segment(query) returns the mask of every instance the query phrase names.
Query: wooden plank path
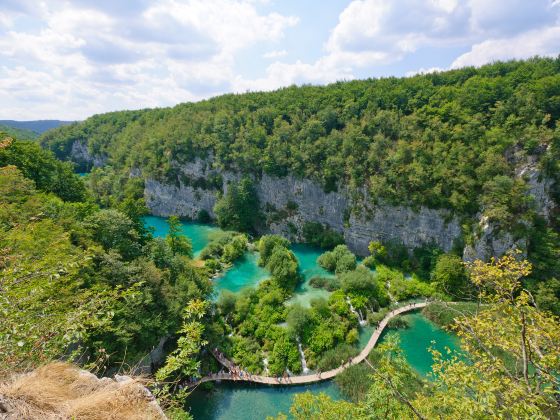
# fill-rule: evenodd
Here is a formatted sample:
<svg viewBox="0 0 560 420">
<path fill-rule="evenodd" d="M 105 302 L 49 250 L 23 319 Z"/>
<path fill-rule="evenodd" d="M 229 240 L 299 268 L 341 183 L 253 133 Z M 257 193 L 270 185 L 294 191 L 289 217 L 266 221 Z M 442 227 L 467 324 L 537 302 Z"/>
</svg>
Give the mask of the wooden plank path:
<svg viewBox="0 0 560 420">
<path fill-rule="evenodd" d="M 312 383 L 334 378 L 337 375 L 349 367 L 360 363 L 366 358 L 376 345 L 383 331 L 391 319 L 403 313 L 422 308 L 428 305 L 428 302 L 420 302 L 406 305 L 395 309 L 387 314 L 379 324 L 366 345 L 358 355 L 351 359 L 346 363 L 339 367 L 325 372 L 303 375 L 284 377 L 273 377 L 257 375 L 251 375 L 247 373 L 233 373 L 229 372 L 210 374 L 194 382 L 185 385 L 189 387 L 196 386 L 205 382 L 224 380 L 251 382 L 273 385 L 296 385 Z M 223 356 L 216 350 L 212 350 L 212 353 L 219 363 L 228 369 L 233 370 L 235 365 Z"/>
</svg>

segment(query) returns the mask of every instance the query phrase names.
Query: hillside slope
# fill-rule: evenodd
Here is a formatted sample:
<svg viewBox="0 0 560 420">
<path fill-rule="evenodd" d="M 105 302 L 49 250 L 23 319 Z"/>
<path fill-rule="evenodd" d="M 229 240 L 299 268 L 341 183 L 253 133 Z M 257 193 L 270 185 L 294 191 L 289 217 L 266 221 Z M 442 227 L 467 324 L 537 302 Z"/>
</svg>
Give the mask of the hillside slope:
<svg viewBox="0 0 560 420">
<path fill-rule="evenodd" d="M 74 160 L 83 169 L 105 167 L 97 173 L 98 180 L 108 176 L 117 190 L 134 178 L 144 181 L 143 195 L 153 214 L 196 217 L 201 209 L 212 215 L 213 205 L 229 184 L 247 176 L 254 180 L 263 216 L 258 230 L 280 232 L 301 240 L 306 223 L 319 222 L 343 233 L 349 246 L 363 255 L 370 239 L 401 242 L 410 248 L 432 243 L 448 251 L 454 249 L 468 259 L 501 254 L 513 245 L 531 251 L 543 244 L 534 243 L 536 225 L 545 230 L 555 226 L 559 175 L 560 133 L 556 123 L 560 114 L 560 59 L 534 59 L 411 77 L 343 82 L 325 86 L 290 87 L 273 92 L 226 95 L 195 103 L 182 104 L 172 108 L 119 112 L 93 116 L 85 121 L 51 131 L 42 138 L 43 146 L 51 149 L 60 158 Z"/>
</svg>

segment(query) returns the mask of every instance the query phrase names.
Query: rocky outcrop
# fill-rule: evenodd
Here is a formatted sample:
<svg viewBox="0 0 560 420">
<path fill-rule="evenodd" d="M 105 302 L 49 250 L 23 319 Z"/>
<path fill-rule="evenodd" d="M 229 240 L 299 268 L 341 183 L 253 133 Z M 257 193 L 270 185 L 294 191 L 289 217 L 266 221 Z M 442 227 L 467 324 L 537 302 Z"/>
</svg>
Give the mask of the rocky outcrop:
<svg viewBox="0 0 560 420">
<path fill-rule="evenodd" d="M 463 253 L 463 260 L 471 262 L 477 259 L 486 261 L 493 257 L 499 257 L 511 250 L 520 250 L 522 256 L 526 257 L 527 241 L 523 238 L 516 238 L 509 232 L 500 231 L 497 227 L 489 223 L 485 217 L 481 216 L 479 224 L 480 232 L 476 237 L 473 244 L 465 246 Z"/>
<path fill-rule="evenodd" d="M 306 222 L 319 222 L 343 234 L 348 246 L 359 255 L 366 255 L 369 242 L 373 240 L 401 242 L 411 249 L 426 244 L 434 244 L 448 252 L 452 247 L 454 240 L 460 236 L 461 232 L 458 221 L 447 212 L 424 208 L 416 210 L 403 206 L 373 205 L 366 193 L 354 196 L 346 189 L 341 187 L 338 192 L 326 193 L 320 185 L 308 179 L 301 179 L 291 176 L 281 178 L 264 175 L 259 179 L 255 180 L 257 192 L 263 213 L 269 216 L 266 225 L 266 232 L 282 234 L 296 240 L 302 240 L 302 230 Z M 145 197 L 147 206 L 153 214 L 162 216 L 177 215 L 194 218 L 202 208 L 214 217 L 213 210 L 218 194 L 227 190 L 228 182 L 239 179 L 239 174 L 229 171 L 219 171 L 223 183 L 220 189 L 207 189 L 197 188 L 192 185 L 193 180 L 215 176 L 219 172 L 212 168 L 211 161 L 197 160 L 181 167 L 181 174 L 176 185 L 172 185 L 148 178 L 145 183 Z"/>
<path fill-rule="evenodd" d="M 70 155 L 72 161 L 78 164 L 84 164 L 89 167 L 100 167 L 105 165 L 107 161 L 107 157 L 99 155 L 93 155 L 89 152 L 87 144 L 77 141 L 72 144 Z"/>
</svg>

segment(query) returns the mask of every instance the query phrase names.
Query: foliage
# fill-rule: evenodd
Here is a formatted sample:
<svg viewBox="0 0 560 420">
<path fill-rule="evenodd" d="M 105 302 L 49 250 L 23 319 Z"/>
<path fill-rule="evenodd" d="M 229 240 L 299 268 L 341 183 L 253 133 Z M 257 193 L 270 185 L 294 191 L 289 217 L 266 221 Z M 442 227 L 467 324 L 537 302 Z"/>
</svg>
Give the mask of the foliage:
<svg viewBox="0 0 560 420">
<path fill-rule="evenodd" d="M 465 298 L 469 293 L 469 284 L 467 275 L 464 264 L 461 258 L 457 256 L 448 254 L 443 254 L 438 257 L 434 269 L 431 274 L 431 279 L 438 291 L 452 297 L 454 299 L 458 299 Z"/>
<path fill-rule="evenodd" d="M 311 245 L 326 249 L 331 249 L 336 246 L 344 243 L 343 235 L 330 229 L 329 227 L 317 222 L 306 222 L 303 227 L 302 231 L 305 242 Z"/>
<path fill-rule="evenodd" d="M 372 383 L 371 376 L 371 369 L 364 364 L 356 364 L 358 365 L 353 365 L 346 369 L 335 377 L 334 381 L 344 396 L 354 403 L 358 402 L 364 399 Z"/>
<path fill-rule="evenodd" d="M 290 247 L 290 242 L 286 239 L 278 235 L 265 235 L 260 238 L 258 245 L 259 255 L 259 262 L 258 262 L 260 266 L 266 266 L 273 251 L 276 246 L 280 246 L 286 248 Z"/>
<path fill-rule="evenodd" d="M 62 199 L 68 201 L 83 201 L 86 197 L 86 192 L 85 187 L 81 179 L 74 173 L 72 164 L 58 161 L 50 151 L 43 150 L 36 142 L 19 141 L 6 136 L 0 132 L 0 167 L 11 165 L 16 166 L 22 173 L 25 177 L 34 181 L 37 188 L 42 191 L 54 193 Z"/>
<path fill-rule="evenodd" d="M 297 258 L 295 256 L 290 250 L 282 246 L 277 246 L 274 247 L 266 265 L 266 268 L 270 271 L 272 278 L 276 281 L 278 285 L 286 290 L 292 291 L 300 280 L 300 276 Z"/>
<path fill-rule="evenodd" d="M 169 230 L 167 235 L 166 240 L 173 255 L 181 255 L 189 257 L 192 257 L 192 244 L 189 238 L 181 234 L 182 229 L 180 219 L 176 216 L 170 216 L 167 220 Z"/>
<path fill-rule="evenodd" d="M 475 315 L 479 308 L 478 302 L 463 302 L 455 303 L 433 302 L 423 308 L 422 313 L 424 316 L 439 326 L 446 328 L 453 326 L 456 318 L 463 317 L 470 317 Z"/>
<path fill-rule="evenodd" d="M 248 245 L 248 239 L 246 235 L 235 232 L 226 232 L 219 235 L 210 241 L 208 245 L 202 250 L 199 256 L 201 259 L 208 260 L 212 258 L 218 259 L 225 264 L 230 264 L 239 258 L 243 256 L 247 249 Z"/>
<path fill-rule="evenodd" d="M 439 352 L 432 350 L 435 362 L 432 368 L 432 379 L 429 383 L 420 381 L 407 364 L 395 338 L 389 336 L 370 357 L 368 364 L 372 369 L 372 386 L 361 403 L 345 409 L 357 419 L 386 418 L 554 418 L 558 412 L 558 372 L 560 368 L 560 333 L 558 329 L 558 318 L 537 308 L 529 292 L 522 288 L 522 279 L 530 274 L 531 264 L 509 255 L 487 263 L 476 261 L 468 265 L 471 278 L 479 292 L 481 310 L 455 315 L 453 328 L 461 339 L 463 354 L 444 358 Z M 317 408 L 318 412 L 335 403 L 329 400 L 321 403 Z M 299 404 L 296 400 L 293 410 L 297 410 Z"/>
<path fill-rule="evenodd" d="M 70 202 L 36 189 L 32 180 L 25 178 L 17 167 L 0 168 L 0 286 L 2 290 L 0 305 L 3 321 L 0 331 L 0 345 L 6 369 L 24 369 L 59 357 L 81 355 L 83 363 L 95 362 L 102 367 L 110 367 L 118 363 L 135 363 L 152 349 L 162 336 L 172 334 L 177 328 L 177 321 L 185 301 L 206 296 L 212 291 L 208 279 L 190 265 L 190 260 L 180 255 L 174 256 L 165 241 L 155 240 L 136 230 L 136 223 L 115 208 L 101 210 L 91 202 Z"/>
<path fill-rule="evenodd" d="M 328 251 L 319 256 L 317 260 L 318 264 L 325 269 L 332 272 L 336 272 L 338 274 L 353 270 L 356 268 L 356 258 L 354 254 L 350 252 L 350 251 L 346 245 L 337 245 L 332 251 Z"/>
<path fill-rule="evenodd" d="M 311 287 L 324 289 L 328 291 L 334 291 L 340 288 L 340 284 L 339 280 L 335 277 L 314 277 L 310 279 L 309 284 Z"/>
<path fill-rule="evenodd" d="M 250 178 L 245 177 L 238 183 L 229 183 L 226 194 L 215 204 L 214 212 L 217 218 L 217 222 L 220 227 L 237 231 L 252 232 L 254 229 L 258 214 L 257 210 L 259 206 L 258 199 L 253 182 Z"/>
<path fill-rule="evenodd" d="M 166 382 L 192 376 L 197 377 L 200 364 L 195 357 L 207 343 L 203 338 L 204 325 L 200 321 L 205 314 L 207 309 L 207 302 L 200 300 L 191 300 L 185 308 L 182 319 L 182 325 L 179 331 L 179 338 L 177 343 L 177 347 L 167 358 L 164 365 L 156 372 L 156 379 L 161 382 Z"/>
<path fill-rule="evenodd" d="M 377 280 L 376 276 L 368 269 L 360 265 L 356 270 L 344 273 L 340 276 L 341 288 L 346 294 L 365 297 L 372 307 L 377 305 L 386 306 L 389 300 L 384 287 L 383 283 Z"/>
<path fill-rule="evenodd" d="M 358 350 L 353 346 L 349 345 L 345 343 L 342 343 L 324 353 L 319 362 L 317 367 L 320 371 L 324 372 L 338 367 L 347 362 L 351 358 L 358 354 Z"/>
</svg>

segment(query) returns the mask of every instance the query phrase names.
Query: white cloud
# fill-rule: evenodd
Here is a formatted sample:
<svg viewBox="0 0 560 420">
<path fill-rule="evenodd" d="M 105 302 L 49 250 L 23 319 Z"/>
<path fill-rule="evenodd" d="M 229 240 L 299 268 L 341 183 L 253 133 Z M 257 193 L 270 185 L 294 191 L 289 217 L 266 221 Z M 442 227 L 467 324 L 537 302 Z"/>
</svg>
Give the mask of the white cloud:
<svg viewBox="0 0 560 420">
<path fill-rule="evenodd" d="M 0 15 L 0 22 L 10 23 L 8 31 L 0 34 L 0 59 L 4 67 L 0 68 L 0 109 L 5 118 L 84 118 L 92 114 L 116 109 L 171 105 L 182 101 L 195 100 L 231 90 L 231 81 L 235 79 L 234 69 L 236 52 L 260 43 L 278 43 L 287 29 L 297 24 L 297 18 L 276 13 L 259 14 L 256 2 L 244 0 L 162 0 L 141 6 L 142 2 L 123 3 L 103 0 L 77 0 L 71 3 L 61 0 L 46 1 L 32 10 L 24 0 L 9 5 Z"/>
<path fill-rule="evenodd" d="M 511 38 L 507 38 L 488 40 L 473 45 L 470 51 L 460 56 L 452 63 L 451 68 L 457 68 L 467 66 L 479 66 L 494 61 L 512 59 L 525 59 L 536 55 L 545 56 L 555 56 L 559 54 L 560 50 L 560 26 L 552 27 L 530 31 Z"/>
<path fill-rule="evenodd" d="M 288 54 L 286 50 L 275 50 L 267 52 L 261 57 L 268 59 L 278 58 L 286 56 Z"/>
<path fill-rule="evenodd" d="M 268 0 L 72 0 L 3 0 L 0 15 L 0 92 L 0 118 L 83 118 L 93 113 L 119 109 L 169 105 L 231 91 L 268 90 L 296 83 L 327 83 L 372 73 L 380 66 L 416 63 L 419 69 L 408 73 L 404 67 L 400 73 L 409 75 L 440 70 L 441 61 L 431 62 L 442 48 L 457 52 L 450 66 L 480 65 L 493 60 L 557 54 L 560 50 L 560 0 L 354 0 L 349 2 L 322 45 L 308 46 L 322 53 L 317 59 L 288 60 L 297 51 L 282 40 L 289 30 L 315 30 L 313 26 L 302 28 L 297 17 L 262 10 L 274 10 L 275 3 Z M 240 57 L 249 57 L 251 51 L 259 51 L 252 68 L 263 73 L 260 77 L 247 77 L 238 66 Z M 427 59 L 403 61 L 421 55 Z"/>
</svg>

